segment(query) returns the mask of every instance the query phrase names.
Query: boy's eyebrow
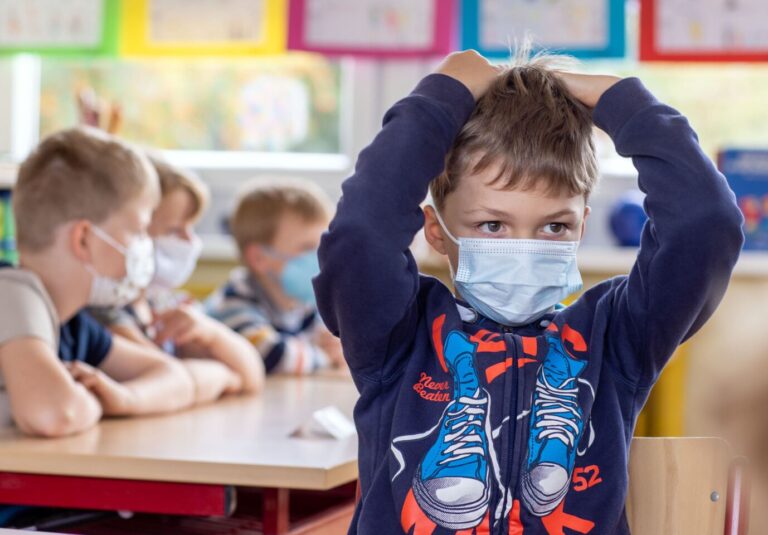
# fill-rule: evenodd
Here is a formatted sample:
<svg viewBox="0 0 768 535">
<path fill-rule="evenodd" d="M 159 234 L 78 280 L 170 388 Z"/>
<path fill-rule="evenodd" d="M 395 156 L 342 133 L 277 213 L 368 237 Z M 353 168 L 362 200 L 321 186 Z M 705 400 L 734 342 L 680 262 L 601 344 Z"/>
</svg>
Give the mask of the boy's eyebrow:
<svg viewBox="0 0 768 535">
<path fill-rule="evenodd" d="M 499 218 L 500 219 L 505 219 L 514 218 L 513 214 L 504 211 L 486 207 L 481 206 L 475 209 L 471 209 L 464 212 L 468 215 L 472 214 L 476 212 L 484 212 Z"/>
<path fill-rule="evenodd" d="M 577 216 L 578 214 L 576 210 L 569 208 L 567 208 L 543 217 L 542 219 L 550 220 L 558 218 L 564 216 Z"/>
<path fill-rule="evenodd" d="M 477 212 L 484 212 L 499 218 L 500 219 L 509 219 L 514 217 L 514 215 L 508 212 L 501 210 L 485 207 L 481 207 L 464 212 L 468 215 Z M 577 216 L 578 214 L 576 210 L 570 208 L 566 208 L 551 214 L 542 217 L 541 220 L 550 220 L 565 216 Z"/>
</svg>

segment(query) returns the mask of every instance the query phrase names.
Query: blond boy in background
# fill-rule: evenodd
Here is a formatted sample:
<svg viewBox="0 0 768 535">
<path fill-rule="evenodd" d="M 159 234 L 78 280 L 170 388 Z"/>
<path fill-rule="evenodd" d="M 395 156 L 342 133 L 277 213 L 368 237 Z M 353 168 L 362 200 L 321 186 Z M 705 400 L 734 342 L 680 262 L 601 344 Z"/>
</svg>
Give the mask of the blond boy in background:
<svg viewBox="0 0 768 535">
<path fill-rule="evenodd" d="M 154 242 L 155 272 L 149 286 L 139 298 L 124 307 L 111 307 L 92 310 L 96 318 L 113 332 L 136 342 L 160 348 L 177 357 L 214 359 L 225 365 L 230 372 L 226 393 L 253 392 L 260 390 L 264 377 L 263 361 L 257 351 L 248 341 L 225 325 L 205 315 L 198 303 L 179 290 L 194 272 L 203 244 L 193 228 L 208 206 L 209 192 L 207 187 L 195 174 L 170 164 L 159 155 L 149 153 L 149 160 L 158 176 L 161 195 L 159 204 L 153 213 L 147 232 Z"/>
<path fill-rule="evenodd" d="M 75 433 L 91 427 L 104 415 L 126 416 L 175 411 L 218 396 L 227 386 L 215 383 L 225 374 L 212 372 L 225 367 L 215 361 L 204 361 L 205 369 L 189 367 L 159 351 L 109 334 L 81 309 L 86 306 L 121 306 L 136 298 L 153 276 L 153 249 L 146 230 L 159 197 L 157 175 L 143 154 L 113 137 L 94 129 L 80 128 L 60 131 L 44 139 L 20 167 L 14 197 L 20 266 L 0 268 L 0 294 L 4 295 L 0 321 L 0 369 L 15 422 L 26 433 L 53 437 Z"/>
<path fill-rule="evenodd" d="M 258 182 L 248 188 L 241 196 L 230 222 L 230 229 L 238 245 L 242 266 L 233 271 L 228 282 L 208 300 L 207 307 L 210 314 L 247 338 L 263 356 L 267 371 L 303 375 L 327 368 L 344 366 L 340 343 L 327 330 L 317 316 L 311 280 L 318 273 L 317 248 L 330 219 L 330 203 L 321 189 L 303 180 L 277 183 Z"/>
</svg>

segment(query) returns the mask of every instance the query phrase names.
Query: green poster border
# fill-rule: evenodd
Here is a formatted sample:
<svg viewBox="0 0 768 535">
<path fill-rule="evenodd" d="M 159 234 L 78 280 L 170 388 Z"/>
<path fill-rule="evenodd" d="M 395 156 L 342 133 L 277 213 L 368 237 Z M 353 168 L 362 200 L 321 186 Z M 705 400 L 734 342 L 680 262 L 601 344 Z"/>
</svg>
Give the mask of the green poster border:
<svg viewBox="0 0 768 535">
<path fill-rule="evenodd" d="M 102 0 L 103 4 L 102 36 L 100 44 L 91 47 L 75 46 L 15 47 L 8 47 L 0 45 L 0 56 L 27 53 L 51 56 L 112 56 L 117 54 L 119 37 L 119 26 L 120 0 Z"/>
</svg>

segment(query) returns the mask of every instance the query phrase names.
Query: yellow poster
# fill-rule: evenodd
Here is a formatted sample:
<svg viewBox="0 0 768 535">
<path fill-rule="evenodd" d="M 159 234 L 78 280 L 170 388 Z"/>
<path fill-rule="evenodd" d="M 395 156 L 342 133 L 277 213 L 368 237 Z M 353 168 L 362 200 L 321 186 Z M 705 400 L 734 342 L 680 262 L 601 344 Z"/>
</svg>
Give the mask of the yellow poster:
<svg viewBox="0 0 768 535">
<path fill-rule="evenodd" d="M 123 56 L 191 56 L 209 55 L 242 56 L 261 54 L 278 53 L 285 50 L 287 20 L 285 0 L 121 0 L 122 20 L 120 51 Z"/>
</svg>

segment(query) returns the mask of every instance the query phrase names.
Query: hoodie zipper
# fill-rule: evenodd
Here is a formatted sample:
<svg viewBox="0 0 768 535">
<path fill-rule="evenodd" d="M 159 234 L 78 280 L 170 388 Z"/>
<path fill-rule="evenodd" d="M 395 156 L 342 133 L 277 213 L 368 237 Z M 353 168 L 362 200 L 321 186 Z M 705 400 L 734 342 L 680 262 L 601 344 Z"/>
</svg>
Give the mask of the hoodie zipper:
<svg viewBox="0 0 768 535">
<path fill-rule="evenodd" d="M 502 487 L 495 507 L 505 507 L 508 500 L 512 500 L 510 484 L 516 471 L 514 467 L 516 462 L 515 454 L 517 430 L 518 426 L 516 416 L 519 395 L 514 391 L 518 376 L 517 371 L 518 349 L 512 329 L 503 325 L 501 328 L 505 342 L 506 352 L 505 358 L 511 358 L 511 365 L 504 377 L 503 407 L 513 409 L 504 416 L 508 417 L 506 434 L 502 432 L 500 473 Z M 506 517 L 502 514 L 498 526 L 494 525 L 496 509 L 490 512 L 491 524 L 491 532 L 502 534 L 506 532 L 505 523 Z"/>
</svg>

